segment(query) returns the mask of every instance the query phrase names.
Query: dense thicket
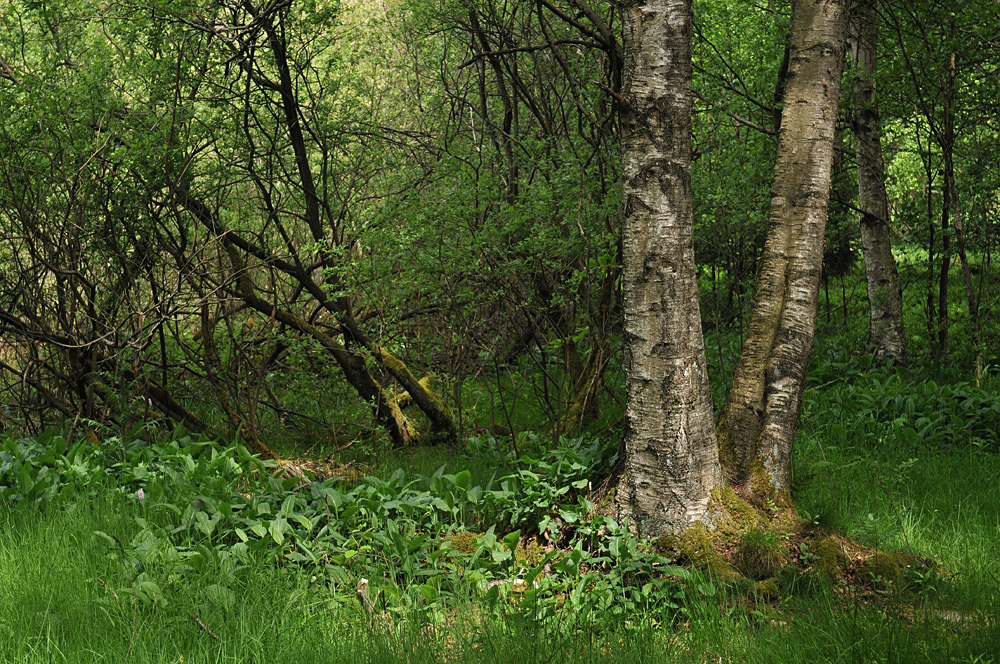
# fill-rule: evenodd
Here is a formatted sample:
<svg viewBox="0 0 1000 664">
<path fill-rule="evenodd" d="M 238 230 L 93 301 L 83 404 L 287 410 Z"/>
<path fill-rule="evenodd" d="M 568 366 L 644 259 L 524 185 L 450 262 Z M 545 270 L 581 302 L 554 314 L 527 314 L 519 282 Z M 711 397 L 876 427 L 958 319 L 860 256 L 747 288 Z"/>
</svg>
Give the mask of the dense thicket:
<svg viewBox="0 0 1000 664">
<path fill-rule="evenodd" d="M 571 0 L 500 2 L 220 2 L 212 4 L 166 0 L 138 4 L 84 0 L 54 3 L 14 1 L 0 16 L 0 108 L 0 384 L 3 428 L 35 431 L 57 424 L 98 437 L 160 418 L 245 439 L 264 453 L 276 434 L 343 443 L 378 426 L 398 445 L 422 439 L 447 441 L 477 428 L 516 433 L 528 412 L 554 436 L 621 408 L 620 118 L 625 48 L 618 5 Z M 909 357 L 918 362 L 955 352 L 959 368 L 976 378 L 997 355 L 996 292 L 990 288 L 1000 192 L 997 27 L 993 3 L 886 2 L 878 3 L 876 81 L 891 235 L 908 310 Z M 732 371 L 750 312 L 767 225 L 778 132 L 787 81 L 790 16 L 785 2 L 750 8 L 705 0 L 694 5 L 693 214 L 704 323 L 721 334 L 708 347 L 725 380 Z M 826 317 L 831 317 L 830 289 L 861 259 L 854 142 L 852 102 L 842 100 L 834 195 L 825 253 Z M 841 293 L 843 316 L 862 306 L 863 293 Z M 868 73 L 859 65 L 845 68 L 845 91 Z M 960 270 L 964 293 L 948 292 L 950 270 Z"/>
</svg>

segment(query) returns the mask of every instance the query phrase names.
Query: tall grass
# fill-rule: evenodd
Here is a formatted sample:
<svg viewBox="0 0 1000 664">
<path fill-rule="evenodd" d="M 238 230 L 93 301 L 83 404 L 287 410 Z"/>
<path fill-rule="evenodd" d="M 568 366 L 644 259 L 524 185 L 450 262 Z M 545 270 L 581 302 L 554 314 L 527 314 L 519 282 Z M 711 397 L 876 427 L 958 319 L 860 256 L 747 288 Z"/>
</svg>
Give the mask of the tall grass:
<svg viewBox="0 0 1000 664">
<path fill-rule="evenodd" d="M 219 579 L 219 570 L 180 577 L 165 590 L 162 604 L 139 601 L 132 592 L 133 570 L 124 568 L 93 533 L 98 530 L 127 542 L 133 534 L 126 516 L 137 507 L 119 493 L 100 490 L 92 497 L 73 504 L 52 504 L 42 513 L 27 505 L 14 509 L 2 507 L 0 538 L 0 660 L 7 663 L 64 662 L 248 663 L 389 662 L 649 661 L 650 641 L 634 632 L 581 640 L 577 634 L 560 640 L 511 614 L 485 612 L 477 605 L 455 606 L 442 624 L 400 623 L 350 610 L 330 596 L 335 591 L 293 571 L 268 564 L 246 567 L 230 578 Z M 231 598 L 209 592 L 221 580 L 233 589 Z"/>
<path fill-rule="evenodd" d="M 931 581 L 916 600 L 900 601 L 890 590 L 880 602 L 860 601 L 822 586 L 796 590 L 779 601 L 752 601 L 721 586 L 714 593 L 689 596 L 682 614 L 652 607 L 627 619 L 564 634 L 523 617 L 511 604 L 490 609 L 474 597 L 457 598 L 437 621 L 366 614 L 343 601 L 345 589 L 268 559 L 233 569 L 215 563 L 177 572 L 162 588 L 162 601 L 143 601 L 132 592 L 136 573 L 96 531 L 129 543 L 138 531 L 134 518 L 141 508 L 132 496 L 110 486 L 92 486 L 89 494 L 72 502 L 56 499 L 41 509 L 24 501 L 19 507 L 0 506 L 0 661 L 7 662 L 299 662 L 604 662 L 993 662 L 1000 640 L 996 619 L 1000 596 L 1000 498 L 997 494 L 1000 459 L 979 449 L 949 449 L 919 458 L 889 447 L 874 455 L 860 446 L 821 450 L 806 426 L 797 461 L 809 478 L 799 486 L 798 500 L 804 512 L 873 545 L 935 557 L 943 565 L 943 575 Z M 810 471 L 808 459 L 828 460 Z"/>
</svg>

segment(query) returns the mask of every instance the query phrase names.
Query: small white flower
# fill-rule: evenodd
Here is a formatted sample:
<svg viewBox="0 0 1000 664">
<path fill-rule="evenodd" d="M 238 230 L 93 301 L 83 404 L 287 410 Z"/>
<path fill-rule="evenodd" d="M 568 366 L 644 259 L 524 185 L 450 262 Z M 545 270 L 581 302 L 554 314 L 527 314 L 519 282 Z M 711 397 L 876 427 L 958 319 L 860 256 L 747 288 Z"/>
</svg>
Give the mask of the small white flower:
<svg viewBox="0 0 1000 664">
<path fill-rule="evenodd" d="M 136 494 L 137 498 L 141 501 L 145 499 L 145 494 L 142 488 L 140 488 L 137 492 Z"/>
</svg>

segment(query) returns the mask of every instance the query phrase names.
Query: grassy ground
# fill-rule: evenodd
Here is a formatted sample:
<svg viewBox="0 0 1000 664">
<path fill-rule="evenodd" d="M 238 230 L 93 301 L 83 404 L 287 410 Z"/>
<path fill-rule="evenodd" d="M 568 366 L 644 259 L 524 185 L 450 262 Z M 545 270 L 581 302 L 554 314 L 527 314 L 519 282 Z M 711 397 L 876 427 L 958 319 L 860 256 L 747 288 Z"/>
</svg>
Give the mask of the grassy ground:
<svg viewBox="0 0 1000 664">
<path fill-rule="evenodd" d="M 874 453 L 860 446 L 822 449 L 811 433 L 819 423 L 806 418 L 798 457 L 797 501 L 804 515 L 871 545 L 935 557 L 942 572 L 906 596 L 891 587 L 876 595 L 834 591 L 822 586 L 796 588 L 782 599 L 748 601 L 724 590 L 689 598 L 681 614 L 651 606 L 627 620 L 560 637 L 560 631 L 531 622 L 513 610 L 488 611 L 475 601 L 457 599 L 438 620 L 372 618 L 337 598 L 337 590 L 272 562 L 233 566 L 217 559 L 169 579 L 154 601 L 136 599 L 132 584 L 135 574 L 95 530 L 127 543 L 135 535 L 136 502 L 120 490 L 97 490 L 90 498 L 0 509 L 0 662 L 423 662 L 446 661 L 909 662 L 991 662 L 1000 645 L 996 616 L 1000 606 L 1000 481 L 1000 457 L 978 448 L 953 448 L 914 456 L 888 445 Z"/>
</svg>

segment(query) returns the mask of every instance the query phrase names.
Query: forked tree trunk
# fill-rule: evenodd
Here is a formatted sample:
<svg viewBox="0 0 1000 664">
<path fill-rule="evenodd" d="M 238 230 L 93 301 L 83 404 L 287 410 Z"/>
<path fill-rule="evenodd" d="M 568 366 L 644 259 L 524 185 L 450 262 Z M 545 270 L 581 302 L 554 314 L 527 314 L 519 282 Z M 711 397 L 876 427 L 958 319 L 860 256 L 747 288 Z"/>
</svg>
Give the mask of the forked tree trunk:
<svg viewBox="0 0 1000 664">
<path fill-rule="evenodd" d="M 746 488 L 750 496 L 788 501 L 792 448 L 813 342 L 833 160 L 835 127 L 838 114 L 847 17 L 846 0 L 794 0 L 788 77 L 778 143 L 769 225 L 756 296 L 742 356 L 737 366 L 720 427 L 720 454 L 727 479 Z"/>
<path fill-rule="evenodd" d="M 680 531 L 707 517 L 710 493 L 721 481 L 698 300 L 693 247 L 693 216 L 690 183 L 691 143 L 691 53 L 692 31 L 691 0 L 634 0 L 623 3 L 627 82 L 623 91 L 622 126 L 624 217 L 623 241 L 624 317 L 627 403 L 623 463 L 611 511 L 621 518 L 627 517 L 640 536 L 653 536 Z"/>
<path fill-rule="evenodd" d="M 892 252 L 888 222 L 889 208 L 880 138 L 880 120 L 875 87 L 877 32 L 876 0 L 854 0 L 851 13 L 849 43 L 851 60 L 857 66 L 857 75 L 854 82 L 853 121 L 859 188 L 860 227 L 870 309 L 869 350 L 902 363 L 906 361 L 907 351 L 903 319 L 901 288 Z"/>
</svg>

